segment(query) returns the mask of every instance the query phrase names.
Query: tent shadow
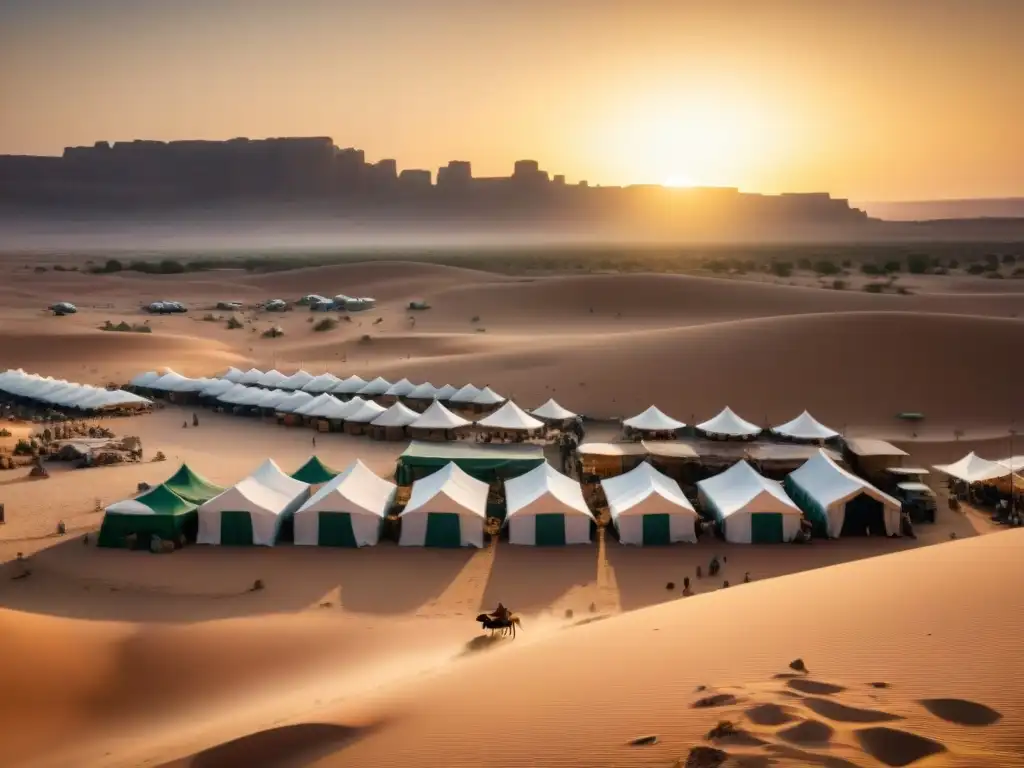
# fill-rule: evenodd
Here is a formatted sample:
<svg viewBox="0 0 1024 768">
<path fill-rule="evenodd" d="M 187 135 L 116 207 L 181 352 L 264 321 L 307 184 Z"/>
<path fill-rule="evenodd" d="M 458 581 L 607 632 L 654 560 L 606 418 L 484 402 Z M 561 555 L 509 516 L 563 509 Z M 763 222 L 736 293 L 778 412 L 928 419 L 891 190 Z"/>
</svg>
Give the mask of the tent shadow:
<svg viewBox="0 0 1024 768">
<path fill-rule="evenodd" d="M 497 544 L 483 600 L 483 609 L 490 610 L 500 602 L 518 613 L 533 613 L 547 609 L 574 588 L 595 584 L 598 576 L 598 547 L 596 541 L 589 545 L 573 545 L 561 547 L 541 547 L 513 545 L 504 540 Z"/>
<path fill-rule="evenodd" d="M 84 619 L 163 623 L 182 623 L 276 613 L 299 612 L 323 603 L 340 601 L 347 610 L 378 614 L 398 614 L 416 610 L 443 592 L 458 575 L 476 550 L 436 550 L 398 547 L 388 543 L 361 550 L 284 545 L 272 548 L 190 546 L 170 554 L 156 555 L 146 552 L 84 546 L 78 535 L 32 555 L 25 563 L 32 570 L 29 578 L 14 579 L 23 566 L 13 562 L 0 567 L 0 606 L 23 612 Z M 252 589 L 257 579 L 264 587 Z"/>
</svg>

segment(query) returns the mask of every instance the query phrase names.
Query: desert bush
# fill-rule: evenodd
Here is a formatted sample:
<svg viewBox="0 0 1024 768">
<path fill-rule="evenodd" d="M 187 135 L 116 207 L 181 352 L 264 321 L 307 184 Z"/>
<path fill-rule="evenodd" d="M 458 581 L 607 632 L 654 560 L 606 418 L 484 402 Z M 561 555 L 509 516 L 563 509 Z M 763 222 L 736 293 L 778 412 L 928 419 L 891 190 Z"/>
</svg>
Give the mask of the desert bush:
<svg viewBox="0 0 1024 768">
<path fill-rule="evenodd" d="M 207 322 L 218 322 L 221 318 L 211 313 L 207 313 L 202 319 Z"/>
<path fill-rule="evenodd" d="M 835 290 L 845 290 L 848 286 L 847 282 L 841 279 L 836 279 L 832 281 L 832 288 Z"/>
<path fill-rule="evenodd" d="M 729 266 L 724 260 L 708 260 L 702 265 L 705 269 L 717 274 L 718 273 L 728 272 Z"/>
<path fill-rule="evenodd" d="M 1016 260 L 1016 255 L 1008 253 L 1002 256 L 1002 262 L 1005 264 L 1013 264 Z"/>
<path fill-rule="evenodd" d="M 360 339 L 360 343 L 369 343 L 372 341 L 372 337 L 368 334 L 363 334 Z"/>
<path fill-rule="evenodd" d="M 861 273 L 868 275 L 881 275 L 884 271 L 879 264 L 872 262 L 866 262 L 861 265 Z"/>
<path fill-rule="evenodd" d="M 132 331 L 138 333 L 152 333 L 152 327 L 148 325 L 144 324 L 137 324 L 131 328 Z"/>
<path fill-rule="evenodd" d="M 770 268 L 771 273 L 779 277 L 789 277 L 792 273 L 793 266 L 792 263 L 783 261 L 772 261 Z"/>
<path fill-rule="evenodd" d="M 948 265 L 947 265 L 949 269 L 955 269 L 959 268 L 959 262 L 955 257 L 949 260 Z"/>
<path fill-rule="evenodd" d="M 870 293 L 882 293 L 884 289 L 884 284 L 880 283 L 869 283 L 864 285 L 863 290 Z"/>
<path fill-rule="evenodd" d="M 809 258 L 803 257 L 805 258 L 800 258 L 797 262 L 797 268 L 801 270 L 808 271 L 812 270 L 812 263 Z"/>
<path fill-rule="evenodd" d="M 973 263 L 967 267 L 967 272 L 972 275 L 979 275 L 987 271 L 986 265 L 978 263 Z"/>
<path fill-rule="evenodd" d="M 33 447 L 30 441 L 22 439 L 19 439 L 16 444 L 13 450 L 13 455 L 29 456 L 33 454 Z"/>
<path fill-rule="evenodd" d="M 924 274 L 932 264 L 928 256 L 919 254 L 913 254 L 907 259 L 908 271 L 913 274 Z"/>
<path fill-rule="evenodd" d="M 284 331 L 279 327 L 275 326 L 268 329 L 260 335 L 264 338 L 277 338 L 284 335 Z"/>
<path fill-rule="evenodd" d="M 820 260 L 814 263 L 814 271 L 820 275 L 826 275 L 826 276 L 838 274 L 840 268 L 835 264 L 828 260 Z"/>
<path fill-rule="evenodd" d="M 898 260 L 890 260 L 885 262 L 883 266 L 883 271 L 887 273 L 893 273 L 901 271 L 902 265 Z"/>
<path fill-rule="evenodd" d="M 5 428 L 0 428 L 0 437 L 4 437 L 4 438 L 13 436 L 11 432 Z"/>
<path fill-rule="evenodd" d="M 235 316 L 233 316 L 228 319 L 227 324 L 227 329 L 238 329 L 243 327 L 243 323 Z"/>
<path fill-rule="evenodd" d="M 992 279 L 1004 279 L 1004 276 L 999 272 L 988 272 L 986 275 L 987 278 Z"/>
<path fill-rule="evenodd" d="M 338 321 L 335 319 L 330 317 L 326 317 L 317 322 L 313 327 L 314 332 L 322 332 L 332 330 L 338 326 Z"/>
<path fill-rule="evenodd" d="M 910 289 L 905 286 L 900 286 L 896 288 L 897 294 L 902 295 L 911 295 L 912 293 Z"/>
<path fill-rule="evenodd" d="M 852 261 L 849 259 L 844 259 L 841 263 L 843 268 L 848 269 L 852 267 Z"/>
</svg>

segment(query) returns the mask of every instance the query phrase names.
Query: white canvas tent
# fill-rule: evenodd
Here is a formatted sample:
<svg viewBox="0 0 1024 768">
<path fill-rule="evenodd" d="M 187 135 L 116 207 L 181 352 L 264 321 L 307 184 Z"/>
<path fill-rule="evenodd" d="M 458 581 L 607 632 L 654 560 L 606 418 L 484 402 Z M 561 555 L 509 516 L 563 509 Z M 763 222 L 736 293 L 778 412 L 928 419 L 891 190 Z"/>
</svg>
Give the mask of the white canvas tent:
<svg viewBox="0 0 1024 768">
<path fill-rule="evenodd" d="M 290 387 L 283 387 L 282 384 L 289 376 L 275 369 L 271 369 L 263 374 L 254 385 L 266 388 L 272 388 L 293 389 Z"/>
<path fill-rule="evenodd" d="M 759 474 L 745 461 L 741 460 L 722 473 L 697 483 L 700 502 L 706 510 L 711 511 L 722 526 L 726 540 L 733 543 L 771 543 L 792 541 L 800 530 L 801 510 L 784 491 L 782 485 Z"/>
<path fill-rule="evenodd" d="M 308 393 L 300 391 L 292 391 L 289 395 L 278 402 L 275 408 L 278 413 L 294 413 L 298 408 L 312 400 L 313 396 Z"/>
<path fill-rule="evenodd" d="M 450 399 L 458 390 L 457 388 L 450 384 L 446 384 L 436 389 L 435 398 L 441 401 L 449 401 Z"/>
<path fill-rule="evenodd" d="M 529 431 L 541 429 L 545 426 L 543 422 L 529 415 L 511 400 L 509 400 L 493 413 L 477 422 L 478 426 L 493 429 L 512 431 Z"/>
<path fill-rule="evenodd" d="M 360 377 L 354 374 L 340 382 L 330 391 L 337 395 L 352 395 L 358 392 L 367 383 Z"/>
<path fill-rule="evenodd" d="M 220 378 L 233 383 L 237 382 L 244 374 L 241 370 L 232 366 L 228 368 Z"/>
<path fill-rule="evenodd" d="M 672 431 L 686 427 L 685 423 L 668 416 L 654 405 L 639 414 L 623 421 L 624 426 L 641 431 L 656 432 Z"/>
<path fill-rule="evenodd" d="M 399 397 L 406 397 L 411 391 L 415 389 L 415 385 L 406 378 L 404 378 L 399 381 L 392 384 L 384 394 L 388 396 Z"/>
<path fill-rule="evenodd" d="M 489 387 L 485 386 L 476 396 L 472 401 L 474 405 L 487 406 L 496 405 L 505 401 L 504 397 L 494 391 Z"/>
<path fill-rule="evenodd" d="M 300 370 L 285 378 L 275 385 L 279 388 L 289 390 L 300 390 L 311 381 L 314 379 L 313 375 L 304 370 Z"/>
<path fill-rule="evenodd" d="M 630 471 L 618 476 L 602 480 L 601 485 L 607 498 L 611 519 L 618 533 L 620 543 L 628 545 L 654 545 L 697 541 L 696 528 L 698 515 L 676 481 L 660 472 L 647 462 L 643 462 Z"/>
<path fill-rule="evenodd" d="M 311 395 L 311 399 L 297 407 L 293 412 L 298 415 L 310 415 L 310 410 L 323 404 L 336 399 L 328 393 L 323 393 L 313 396 Z M 310 394 L 306 391 L 305 394 Z"/>
<path fill-rule="evenodd" d="M 371 400 L 365 402 L 357 409 L 351 410 L 344 421 L 361 424 L 368 424 L 384 413 L 388 409 Z"/>
<path fill-rule="evenodd" d="M 819 533 L 831 538 L 838 538 L 843 534 L 871 532 L 879 535 L 898 536 L 901 531 L 901 502 L 880 491 L 865 480 L 852 474 L 838 465 L 823 450 L 819 452 L 785 479 L 785 488 L 789 495 L 804 512 Z"/>
<path fill-rule="evenodd" d="M 394 484 L 377 476 L 362 461 L 356 460 L 353 464 L 323 486 L 294 514 L 294 544 L 299 545 L 372 547 L 378 543 L 385 518 L 396 494 L 397 488 Z"/>
<path fill-rule="evenodd" d="M 251 475 L 199 507 L 198 543 L 221 545 L 247 545 L 272 546 L 276 543 L 283 520 L 294 513 L 309 496 L 309 485 L 288 477 L 272 460 L 268 460 Z"/>
<path fill-rule="evenodd" d="M 425 382 L 416 386 L 412 389 L 408 391 L 405 397 L 411 400 L 426 400 L 435 398 L 437 390 L 430 382 Z"/>
<path fill-rule="evenodd" d="M 231 390 L 236 386 L 231 380 L 225 379 L 216 379 L 206 384 L 201 390 L 199 394 L 203 397 L 215 398 Z"/>
<path fill-rule="evenodd" d="M 244 373 L 237 379 L 236 383 L 248 385 L 254 385 L 259 381 L 263 374 L 263 372 L 255 368 L 251 368 Z"/>
<path fill-rule="evenodd" d="M 772 433 L 797 440 L 805 440 L 809 441 L 826 440 L 837 437 L 839 433 L 817 421 L 806 409 L 798 416 L 790 421 L 772 428 Z"/>
<path fill-rule="evenodd" d="M 508 526 L 510 544 L 525 545 L 561 545 L 590 543 L 594 518 L 584 499 L 581 488 L 578 482 L 558 472 L 546 461 L 525 474 L 505 482 L 507 514 L 503 525 Z"/>
<path fill-rule="evenodd" d="M 739 438 L 740 437 L 751 437 L 762 432 L 761 427 L 740 417 L 727 406 L 721 412 L 714 417 L 697 425 L 697 429 L 709 435 Z"/>
<path fill-rule="evenodd" d="M 531 411 L 532 415 L 538 418 L 550 421 L 564 421 L 575 418 L 576 414 L 563 407 L 553 399 L 550 399 L 539 407 Z"/>
<path fill-rule="evenodd" d="M 375 417 L 371 423 L 373 426 L 390 427 L 405 427 L 415 422 L 421 415 L 401 403 L 395 403 L 384 412 Z"/>
<path fill-rule="evenodd" d="M 934 465 L 934 469 L 945 474 L 968 483 L 974 483 L 992 480 L 1009 475 L 1011 471 L 1010 467 L 1001 463 L 987 460 L 977 456 L 973 451 L 960 460 L 951 464 L 943 465 Z"/>
<path fill-rule="evenodd" d="M 378 397 L 386 394 L 392 383 L 381 377 L 377 377 L 360 388 L 357 393 L 365 398 L 370 397 Z"/>
<path fill-rule="evenodd" d="M 466 426 L 472 423 L 468 420 L 452 412 L 438 401 L 434 401 L 409 427 L 416 429 L 433 430 L 451 430 Z"/>
<path fill-rule="evenodd" d="M 449 397 L 449 402 L 468 404 L 472 403 L 480 393 L 480 390 L 472 384 L 466 384 Z"/>
<path fill-rule="evenodd" d="M 317 405 L 306 408 L 303 415 L 313 418 L 339 421 L 344 419 L 344 414 L 350 409 L 350 403 L 344 403 L 332 395 L 325 393 L 326 399 L 322 401 Z"/>
<path fill-rule="evenodd" d="M 329 392 L 340 382 L 339 378 L 330 373 L 324 373 L 313 378 L 302 387 L 302 390 L 313 394 L 317 394 Z"/>
<path fill-rule="evenodd" d="M 482 548 L 484 543 L 484 531 L 489 485 L 467 474 L 454 463 L 450 463 L 431 475 L 414 482 L 408 504 L 400 514 L 401 528 L 399 544 L 405 546 L 426 546 L 447 547 L 470 546 Z"/>
<path fill-rule="evenodd" d="M 276 389 L 265 392 L 261 398 L 256 404 L 260 409 L 275 409 L 280 402 L 291 395 L 293 393 L 283 390 Z"/>
<path fill-rule="evenodd" d="M 147 388 L 155 381 L 160 378 L 160 373 L 156 371 L 150 371 L 138 374 L 129 381 L 129 385 L 132 386 L 142 388 Z"/>
</svg>

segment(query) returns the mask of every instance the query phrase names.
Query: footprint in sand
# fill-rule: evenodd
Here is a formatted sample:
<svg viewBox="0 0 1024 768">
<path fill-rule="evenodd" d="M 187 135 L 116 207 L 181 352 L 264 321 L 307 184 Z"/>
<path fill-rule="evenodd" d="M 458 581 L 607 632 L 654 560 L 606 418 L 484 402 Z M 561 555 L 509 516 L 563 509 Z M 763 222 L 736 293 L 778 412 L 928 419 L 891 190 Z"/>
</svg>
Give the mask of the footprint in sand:
<svg viewBox="0 0 1024 768">
<path fill-rule="evenodd" d="M 768 703 L 754 706 L 747 709 L 745 713 L 748 719 L 756 725 L 763 726 L 779 726 L 796 721 L 798 718 L 794 715 L 785 707 L 775 704 Z"/>
<path fill-rule="evenodd" d="M 902 768 L 930 756 L 947 751 L 945 746 L 939 742 L 909 732 L 883 727 L 855 730 L 854 735 L 866 753 L 885 765 L 895 768 Z"/>
<path fill-rule="evenodd" d="M 979 727 L 991 725 L 999 721 L 1002 717 L 1001 713 L 983 704 L 962 699 L 945 698 L 925 699 L 918 702 L 933 715 L 945 721 L 962 726 Z"/>
<path fill-rule="evenodd" d="M 840 693 L 846 690 L 844 687 L 832 684 L 804 678 L 788 679 L 787 686 L 803 693 L 814 695 L 831 695 Z"/>
<path fill-rule="evenodd" d="M 894 714 L 878 710 L 865 709 L 847 706 L 832 700 L 814 697 L 804 697 L 803 702 L 809 709 L 820 716 L 833 721 L 851 723 L 879 723 L 900 720 L 904 718 Z"/>
<path fill-rule="evenodd" d="M 786 729 L 777 732 L 777 736 L 787 742 L 801 746 L 815 747 L 829 743 L 835 732 L 833 728 L 825 723 L 815 720 L 806 720 L 798 724 Z"/>
</svg>

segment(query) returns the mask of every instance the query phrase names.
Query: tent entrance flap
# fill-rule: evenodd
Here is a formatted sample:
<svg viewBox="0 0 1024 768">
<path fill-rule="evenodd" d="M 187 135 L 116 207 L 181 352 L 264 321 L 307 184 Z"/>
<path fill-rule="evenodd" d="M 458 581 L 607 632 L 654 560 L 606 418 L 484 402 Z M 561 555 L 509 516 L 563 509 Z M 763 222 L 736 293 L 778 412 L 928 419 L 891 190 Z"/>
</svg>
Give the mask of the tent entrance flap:
<svg viewBox="0 0 1024 768">
<path fill-rule="evenodd" d="M 319 512 L 318 517 L 318 545 L 336 547 L 356 547 L 357 545 L 352 525 L 351 513 L 339 512 Z"/>
<path fill-rule="evenodd" d="M 452 513 L 428 513 L 424 545 L 431 547 L 442 547 L 449 548 L 462 546 L 460 515 Z"/>
<path fill-rule="evenodd" d="M 778 543 L 784 540 L 783 514 L 779 513 L 753 513 L 751 517 L 751 543 Z"/>
<path fill-rule="evenodd" d="M 540 546 L 564 546 L 566 542 L 565 517 L 561 514 L 536 514 L 535 519 L 535 545 Z"/>
<path fill-rule="evenodd" d="M 241 511 L 223 511 L 221 515 L 221 539 L 220 544 L 226 546 L 253 546 L 253 532 L 252 519 L 250 513 Z"/>
<path fill-rule="evenodd" d="M 846 503 L 843 525 L 841 534 L 843 537 L 850 536 L 860 536 L 887 535 L 885 524 L 885 517 L 883 503 L 862 492 Z"/>
<path fill-rule="evenodd" d="M 671 543 L 670 524 L 670 515 L 666 514 L 648 514 L 643 516 L 643 546 L 656 545 L 666 545 Z"/>
</svg>

